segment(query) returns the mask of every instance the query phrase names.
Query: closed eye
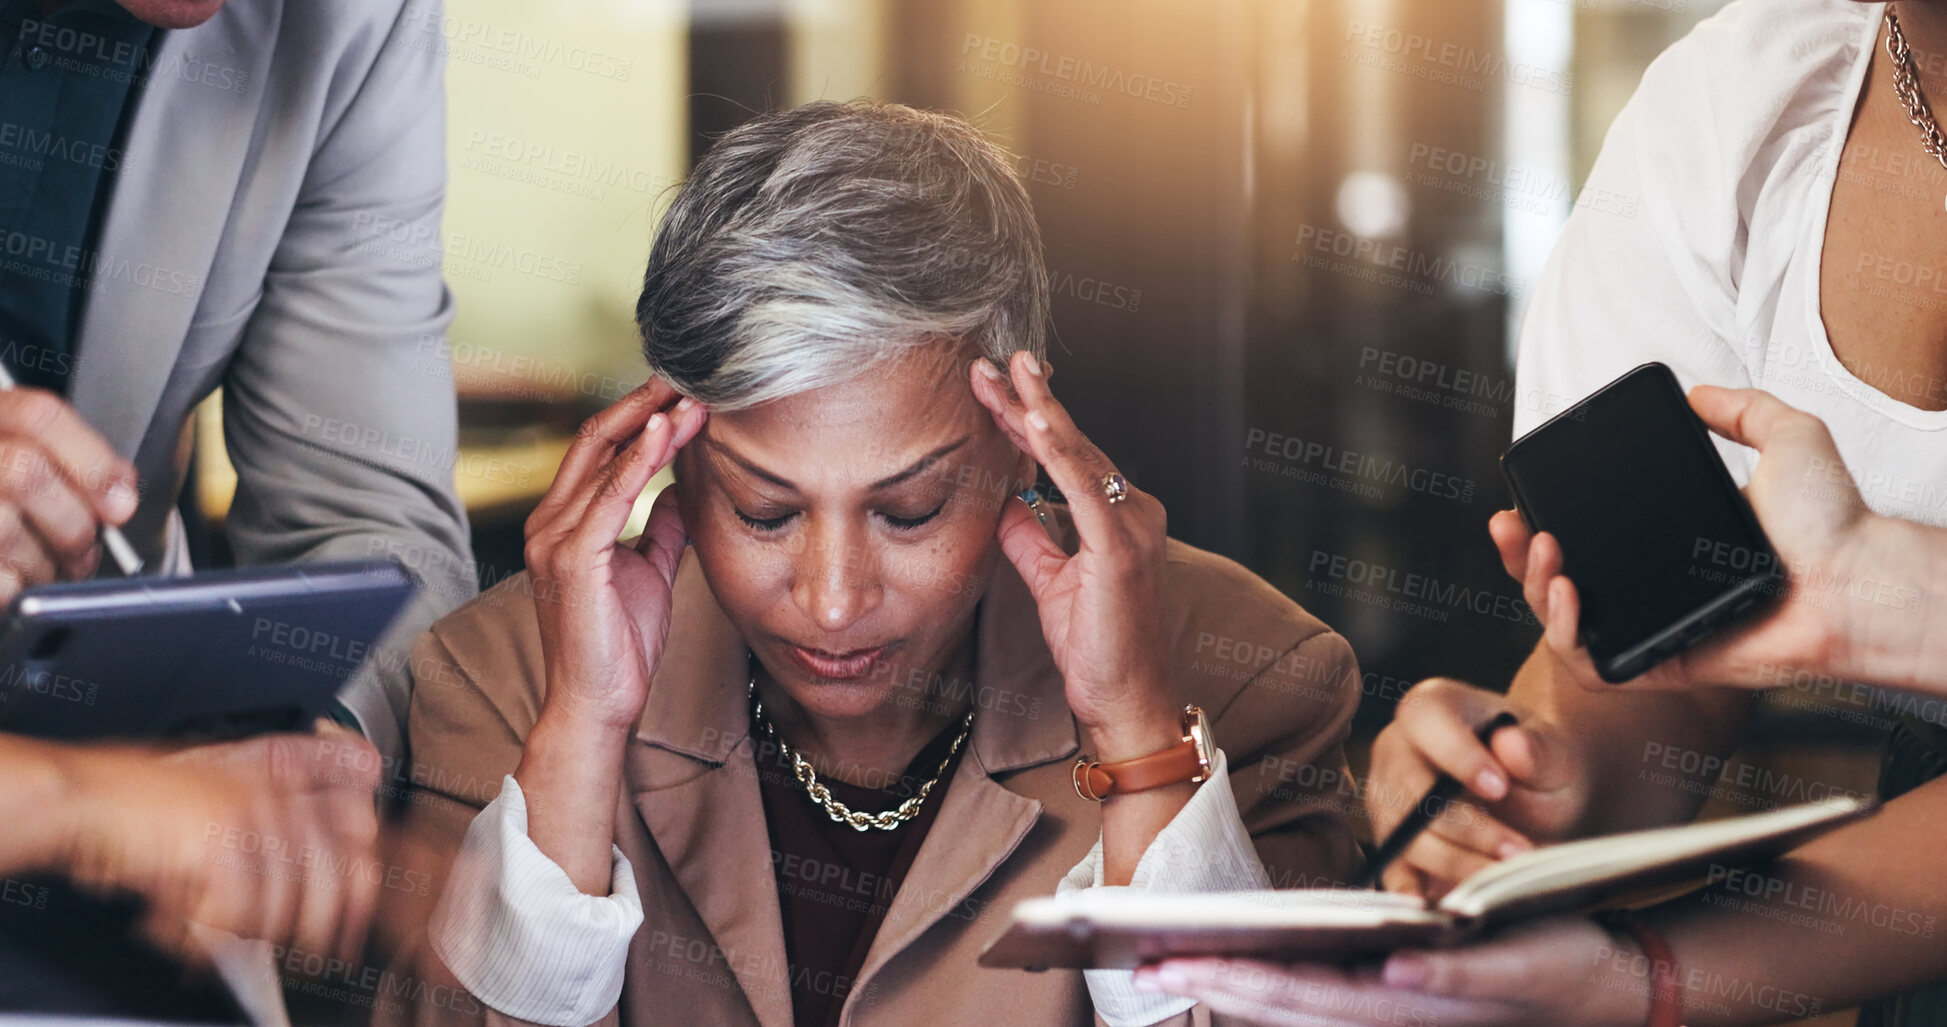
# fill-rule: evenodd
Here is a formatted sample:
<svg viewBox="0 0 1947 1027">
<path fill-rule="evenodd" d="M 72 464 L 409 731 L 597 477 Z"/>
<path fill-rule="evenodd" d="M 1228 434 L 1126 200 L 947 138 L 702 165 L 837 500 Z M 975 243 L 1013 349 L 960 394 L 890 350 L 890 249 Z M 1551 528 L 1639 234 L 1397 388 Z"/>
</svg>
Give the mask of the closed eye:
<svg viewBox="0 0 1947 1027">
<path fill-rule="evenodd" d="M 906 518 L 884 513 L 880 514 L 890 526 L 900 530 L 915 530 L 936 518 L 944 508 L 944 502 L 940 507 L 936 507 L 933 511 L 917 517 Z"/>
<path fill-rule="evenodd" d="M 754 530 L 765 533 L 774 532 L 781 529 L 796 513 L 787 514 L 772 518 L 754 518 L 733 507 L 737 515 L 743 522 Z"/>
<path fill-rule="evenodd" d="M 764 533 L 775 532 L 782 529 L 796 514 L 790 513 L 771 518 L 756 518 L 732 507 L 739 519 L 753 530 Z M 881 512 L 882 517 L 890 527 L 903 531 L 915 530 L 934 520 L 944 509 L 944 504 L 921 516 L 908 518 Z"/>
</svg>

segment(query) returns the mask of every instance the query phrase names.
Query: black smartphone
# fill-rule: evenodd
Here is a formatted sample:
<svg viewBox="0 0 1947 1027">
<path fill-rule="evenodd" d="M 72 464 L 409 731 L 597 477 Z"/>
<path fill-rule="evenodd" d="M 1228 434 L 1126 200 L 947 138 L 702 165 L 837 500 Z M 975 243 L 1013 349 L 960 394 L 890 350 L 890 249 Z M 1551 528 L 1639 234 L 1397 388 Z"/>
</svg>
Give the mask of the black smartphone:
<svg viewBox="0 0 1947 1027">
<path fill-rule="evenodd" d="M 1501 466 L 1519 512 L 1531 530 L 1555 534 L 1562 550 L 1563 572 L 1576 585 L 1581 603 L 1580 635 L 1601 677 L 1612 684 L 1634 678 L 1779 593 L 1785 577 L 1778 558 L 1669 366 L 1654 362 L 1639 366 L 1516 440 L 1501 457 Z"/>
</svg>

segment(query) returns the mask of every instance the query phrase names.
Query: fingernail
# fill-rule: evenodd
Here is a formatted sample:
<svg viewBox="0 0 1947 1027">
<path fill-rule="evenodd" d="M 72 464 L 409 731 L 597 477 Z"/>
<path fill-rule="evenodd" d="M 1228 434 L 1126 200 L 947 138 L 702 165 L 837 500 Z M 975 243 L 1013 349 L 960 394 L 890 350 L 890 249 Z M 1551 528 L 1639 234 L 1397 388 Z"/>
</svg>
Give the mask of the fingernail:
<svg viewBox="0 0 1947 1027">
<path fill-rule="evenodd" d="M 1161 991 L 1161 987 L 1155 976 L 1155 972 L 1144 970 L 1139 970 L 1134 974 L 1133 985 L 1136 991 L 1146 993 L 1157 993 Z"/>
<path fill-rule="evenodd" d="M 1394 956 L 1385 963 L 1382 974 L 1384 984 L 1391 988 L 1414 989 L 1423 986 L 1429 979 L 1429 969 L 1422 959 L 1409 956 Z"/>
<path fill-rule="evenodd" d="M 645 427 L 645 432 L 655 432 L 661 430 L 665 425 L 667 420 L 663 414 L 659 412 L 650 417 Z"/>
<path fill-rule="evenodd" d="M 1495 768 L 1484 768 L 1476 776 L 1474 783 L 1476 793 L 1486 798 L 1497 800 L 1505 795 L 1508 785 L 1506 778 Z"/>
<path fill-rule="evenodd" d="M 1038 430 L 1045 431 L 1049 429 L 1049 424 L 1046 418 L 1038 411 L 1031 411 L 1027 414 L 1026 419 L 1032 427 Z"/>
<path fill-rule="evenodd" d="M 674 411 L 677 415 L 685 413 L 692 408 L 695 404 L 694 400 L 688 397 L 683 397 L 675 406 Z"/>
<path fill-rule="evenodd" d="M 1040 361 L 1030 354 L 1027 361 L 1027 369 L 1032 376 L 1039 377 L 1043 376 L 1043 370 Z"/>
<path fill-rule="evenodd" d="M 1506 859 L 1532 850 L 1532 846 L 1524 841 L 1509 839 L 1503 841 L 1497 849 L 1496 854 L 1497 859 Z"/>
<path fill-rule="evenodd" d="M 1004 376 L 990 361 L 983 357 L 976 360 L 976 366 L 982 375 L 992 381 L 1000 381 Z"/>
<path fill-rule="evenodd" d="M 110 485 L 106 495 L 110 508 L 111 517 L 125 518 L 133 515 L 139 503 L 139 498 L 133 489 L 125 482 L 118 481 Z"/>
<path fill-rule="evenodd" d="M 1188 977 L 1180 970 L 1173 968 L 1159 968 L 1155 973 L 1155 980 L 1160 990 L 1180 991 L 1186 989 L 1189 983 Z"/>
</svg>

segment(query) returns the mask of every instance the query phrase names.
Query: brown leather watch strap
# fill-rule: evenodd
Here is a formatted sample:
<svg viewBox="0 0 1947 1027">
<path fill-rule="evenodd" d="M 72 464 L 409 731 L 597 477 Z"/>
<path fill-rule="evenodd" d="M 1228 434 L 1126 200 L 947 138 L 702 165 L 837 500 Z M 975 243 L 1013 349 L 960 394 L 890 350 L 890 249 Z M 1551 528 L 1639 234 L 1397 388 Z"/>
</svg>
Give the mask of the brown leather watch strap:
<svg viewBox="0 0 1947 1027">
<path fill-rule="evenodd" d="M 1210 773 L 1215 747 L 1201 709 L 1193 704 L 1182 707 L 1182 737 L 1179 742 L 1160 751 L 1133 759 L 1104 764 L 1085 755 L 1076 761 L 1072 769 L 1074 786 L 1080 798 L 1100 802 L 1112 796 L 1148 790 L 1175 784 L 1202 782 Z"/>
<path fill-rule="evenodd" d="M 1185 739 L 1172 747 L 1141 757 L 1106 765 L 1091 761 L 1076 765 L 1077 791 L 1086 798 L 1098 799 L 1197 780 L 1204 770 L 1194 740 Z"/>
</svg>

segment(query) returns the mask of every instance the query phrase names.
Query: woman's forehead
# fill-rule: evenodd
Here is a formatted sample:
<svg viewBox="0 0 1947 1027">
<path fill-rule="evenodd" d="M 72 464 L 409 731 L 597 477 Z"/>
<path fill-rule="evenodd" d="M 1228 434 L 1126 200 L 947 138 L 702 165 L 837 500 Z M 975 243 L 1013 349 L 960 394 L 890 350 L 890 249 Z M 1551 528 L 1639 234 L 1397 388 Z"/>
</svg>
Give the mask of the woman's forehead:
<svg viewBox="0 0 1947 1027">
<path fill-rule="evenodd" d="M 798 484 L 800 477 L 842 478 L 870 485 L 928 460 L 958 462 L 981 455 L 986 443 L 1000 432 L 962 377 L 944 379 L 890 366 L 885 374 L 876 370 L 845 383 L 803 393 L 744 410 L 713 414 L 705 432 L 705 447 L 719 466 L 757 467 Z"/>
<path fill-rule="evenodd" d="M 961 418 L 970 422 L 988 414 L 973 394 L 969 379 L 972 358 L 957 347 L 934 345 L 919 347 L 877 360 L 849 379 L 749 408 L 749 412 L 764 415 L 751 421 L 775 421 L 794 429 L 844 428 L 873 423 L 907 429 L 941 418 Z"/>
<path fill-rule="evenodd" d="M 741 479 L 757 481 L 775 487 L 810 492 L 830 489 L 857 490 L 887 490 L 930 482 L 940 474 L 984 455 L 986 439 L 970 431 L 932 445 L 932 439 L 906 439 L 869 438 L 858 446 L 821 444 L 818 439 L 801 436 L 761 439 L 744 437 L 700 440 L 714 466 Z"/>
</svg>

